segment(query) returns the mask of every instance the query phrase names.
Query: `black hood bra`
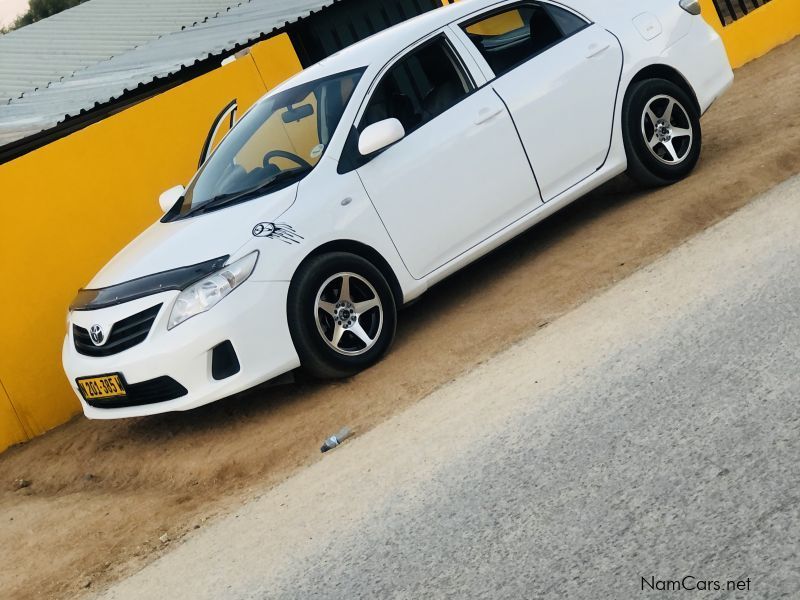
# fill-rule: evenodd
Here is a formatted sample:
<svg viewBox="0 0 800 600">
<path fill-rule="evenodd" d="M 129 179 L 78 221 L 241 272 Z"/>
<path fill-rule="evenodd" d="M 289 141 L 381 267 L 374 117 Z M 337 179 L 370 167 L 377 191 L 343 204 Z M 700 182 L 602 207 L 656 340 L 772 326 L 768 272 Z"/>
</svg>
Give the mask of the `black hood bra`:
<svg viewBox="0 0 800 600">
<path fill-rule="evenodd" d="M 223 268 L 228 260 L 229 255 L 218 258 L 194 265 L 179 268 L 150 275 L 101 289 L 81 289 L 70 306 L 70 311 L 87 311 L 107 308 L 156 294 L 168 291 L 181 291 L 207 276 Z"/>
</svg>

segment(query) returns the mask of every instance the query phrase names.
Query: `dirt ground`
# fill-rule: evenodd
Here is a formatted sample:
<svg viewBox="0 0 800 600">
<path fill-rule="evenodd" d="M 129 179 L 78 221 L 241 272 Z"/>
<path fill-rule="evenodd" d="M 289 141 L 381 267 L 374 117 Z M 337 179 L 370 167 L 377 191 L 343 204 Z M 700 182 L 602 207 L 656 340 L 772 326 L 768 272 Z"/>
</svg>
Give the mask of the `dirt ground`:
<svg viewBox="0 0 800 600">
<path fill-rule="evenodd" d="M 800 171 L 800 38 L 739 70 L 734 87 L 704 119 L 704 154 L 697 171 L 690 179 L 670 188 L 642 194 L 624 178 L 616 180 L 435 288 L 401 315 L 396 346 L 390 356 L 375 368 L 348 381 L 326 384 L 307 383 L 253 391 L 188 414 L 168 415 L 121 422 L 91 422 L 79 417 L 48 435 L 0 455 L 0 543 L 4 567 L 0 573 L 0 596 L 17 599 L 78 597 L 140 568 L 196 529 L 320 458 L 319 446 L 323 438 L 347 424 L 359 433 L 367 430 L 560 315 L 738 209 L 755 196 Z M 32 481 L 30 487 L 14 490 L 17 477 Z"/>
</svg>

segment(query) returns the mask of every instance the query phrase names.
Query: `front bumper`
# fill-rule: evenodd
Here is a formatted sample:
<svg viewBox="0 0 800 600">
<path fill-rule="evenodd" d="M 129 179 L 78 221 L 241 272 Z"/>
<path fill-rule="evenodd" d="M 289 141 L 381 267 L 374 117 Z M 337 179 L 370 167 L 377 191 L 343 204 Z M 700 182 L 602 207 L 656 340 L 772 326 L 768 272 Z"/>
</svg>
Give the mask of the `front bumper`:
<svg viewBox="0 0 800 600">
<path fill-rule="evenodd" d="M 286 373 L 301 365 L 288 329 L 286 306 L 289 284 L 285 282 L 256 282 L 248 281 L 209 311 L 185 322 L 171 331 L 167 331 L 167 323 L 177 292 L 169 292 L 148 297 L 110 308 L 93 311 L 74 311 L 70 316 L 70 330 L 65 339 L 62 352 L 63 367 L 72 387 L 81 402 L 85 415 L 91 419 L 116 419 L 190 410 L 248 389 Z M 91 406 L 82 398 L 75 380 L 82 378 L 105 375 L 119 372 L 129 386 L 141 385 L 168 377 L 186 389 L 187 393 L 176 399 L 133 406 L 114 407 L 113 401 L 105 402 L 103 408 Z M 84 356 L 76 350 L 72 330 L 73 324 L 86 329 L 97 323 L 103 324 L 107 332 L 111 325 L 158 304 L 162 306 L 145 341 L 118 354 L 102 357 Z M 226 342 L 231 342 L 241 367 L 237 373 L 221 380 L 215 379 L 212 373 L 212 350 Z"/>
</svg>

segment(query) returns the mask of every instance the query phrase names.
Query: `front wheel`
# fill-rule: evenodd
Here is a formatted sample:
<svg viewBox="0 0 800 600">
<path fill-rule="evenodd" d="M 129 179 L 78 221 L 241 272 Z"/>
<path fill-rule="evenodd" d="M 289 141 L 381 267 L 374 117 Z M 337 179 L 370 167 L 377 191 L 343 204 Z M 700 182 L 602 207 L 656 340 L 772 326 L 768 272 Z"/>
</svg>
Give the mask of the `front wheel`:
<svg viewBox="0 0 800 600">
<path fill-rule="evenodd" d="M 291 283 L 287 310 L 291 335 L 304 370 L 316 378 L 340 378 L 350 376 L 375 364 L 388 350 L 394 338 L 397 318 L 396 303 L 390 287 L 382 273 L 367 260 L 349 253 L 339 252 L 313 257 L 302 266 Z"/>
<path fill-rule="evenodd" d="M 699 160 L 702 143 L 700 116 L 688 94 L 673 82 L 660 79 L 650 79 L 635 83 L 627 95 L 622 117 L 623 133 L 628 163 L 628 173 L 636 181 L 647 186 L 664 186 L 680 181 L 689 175 Z"/>
</svg>

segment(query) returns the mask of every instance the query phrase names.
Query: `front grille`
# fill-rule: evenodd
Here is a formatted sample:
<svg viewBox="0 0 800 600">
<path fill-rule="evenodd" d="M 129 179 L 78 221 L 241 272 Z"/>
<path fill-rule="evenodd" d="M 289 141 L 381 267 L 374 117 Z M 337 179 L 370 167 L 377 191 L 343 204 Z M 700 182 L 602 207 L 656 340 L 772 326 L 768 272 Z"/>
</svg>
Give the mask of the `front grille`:
<svg viewBox="0 0 800 600">
<path fill-rule="evenodd" d="M 123 408 L 150 405 L 178 399 L 188 394 L 187 389 L 170 377 L 165 376 L 159 378 L 135 384 L 126 384 L 127 397 L 121 398 L 114 398 L 102 400 L 86 400 L 89 405 L 96 408 L 106 409 Z"/>
<path fill-rule="evenodd" d="M 112 327 L 107 342 L 102 346 L 96 346 L 92 341 L 88 330 L 73 324 L 73 337 L 76 350 L 83 355 L 93 357 L 104 357 L 114 355 L 129 349 L 141 343 L 146 339 L 163 304 L 160 304 L 116 323 Z"/>
</svg>

